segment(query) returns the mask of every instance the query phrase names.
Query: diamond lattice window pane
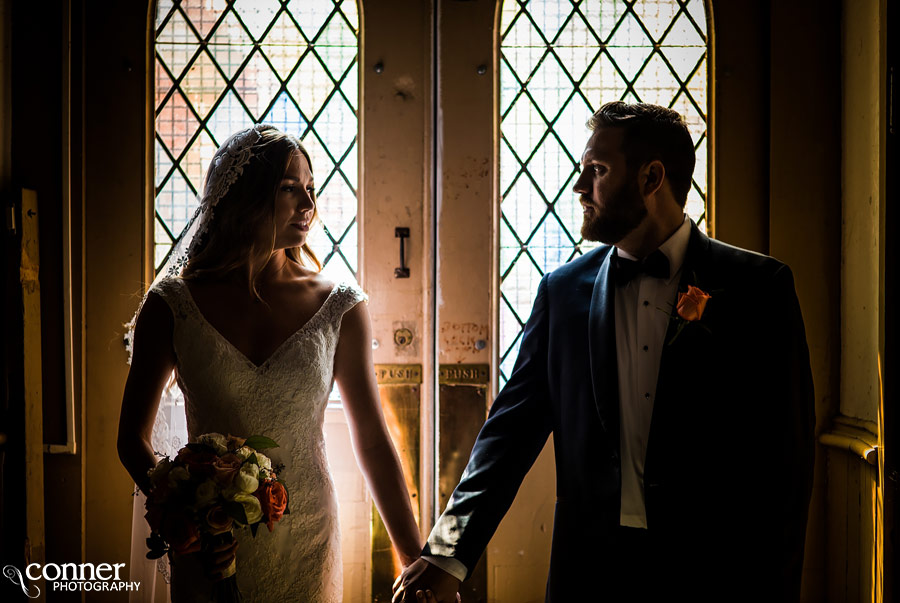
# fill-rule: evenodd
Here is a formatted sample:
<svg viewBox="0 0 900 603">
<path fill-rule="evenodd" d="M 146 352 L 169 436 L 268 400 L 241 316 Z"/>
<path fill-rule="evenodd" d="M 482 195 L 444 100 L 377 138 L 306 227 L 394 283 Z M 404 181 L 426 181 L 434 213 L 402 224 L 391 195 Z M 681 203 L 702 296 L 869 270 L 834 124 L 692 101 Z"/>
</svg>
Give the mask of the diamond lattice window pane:
<svg viewBox="0 0 900 603">
<path fill-rule="evenodd" d="M 298 68 L 288 83 L 287 88 L 297 103 L 308 121 L 312 121 L 319 112 L 333 89 L 333 85 L 324 67 L 316 54 L 308 53 L 302 60 Z"/>
<path fill-rule="evenodd" d="M 282 80 L 286 80 L 297 63 L 306 45 L 302 40 L 300 32 L 288 13 L 284 12 L 279 15 L 274 26 L 267 36 L 266 41 L 262 46 L 264 52 Z"/>
<path fill-rule="evenodd" d="M 192 143 L 184 157 L 180 163 L 182 169 L 186 174 L 194 189 L 199 192 L 202 188 L 205 171 L 215 152 L 217 146 L 209 135 L 205 131 L 201 131 Z"/>
<path fill-rule="evenodd" d="M 574 12 L 558 37 L 555 44 L 557 54 L 566 66 L 569 73 L 574 81 L 579 81 L 583 76 L 599 50 L 599 42 L 582 17 Z"/>
<path fill-rule="evenodd" d="M 632 8 L 640 21 L 648 31 L 651 37 L 655 41 L 659 41 L 663 35 L 669 28 L 678 13 L 679 7 L 678 3 L 667 0 L 638 0 Z"/>
<path fill-rule="evenodd" d="M 221 145 L 232 133 L 253 125 L 253 120 L 233 90 L 229 90 L 213 112 L 206 124 L 217 144 Z"/>
<path fill-rule="evenodd" d="M 357 53 L 356 36 L 341 13 L 337 12 L 331 18 L 318 38 L 316 48 L 325 52 L 319 52 L 323 62 L 334 80 L 338 81 L 346 69 L 355 62 L 354 59 Z"/>
<path fill-rule="evenodd" d="M 280 4 L 278 0 L 254 0 L 251 2 L 235 2 L 234 9 L 245 27 L 255 40 L 261 42 L 265 31 L 270 27 L 280 9 Z"/>
<path fill-rule="evenodd" d="M 235 74 L 253 49 L 253 41 L 242 25 L 233 11 L 229 11 L 208 42 L 207 48 L 229 79 L 233 78 Z"/>
<path fill-rule="evenodd" d="M 319 137 L 317 133 L 313 131 L 313 134 L 304 139 L 304 143 L 312 161 L 314 173 L 314 177 L 316 181 L 319 194 L 323 194 L 323 189 L 326 182 L 330 179 L 334 169 L 335 163 L 326 150 L 326 146 Z"/>
<path fill-rule="evenodd" d="M 292 0 L 288 5 L 290 11 L 300 27 L 303 33 L 308 40 L 314 40 L 323 26 L 332 14 L 334 6 L 330 0 Z M 356 10 L 352 3 L 344 3 L 349 5 L 342 7 L 346 12 L 348 8 L 355 16 Z"/>
<path fill-rule="evenodd" d="M 580 158 L 589 135 L 585 125 L 592 112 L 608 101 L 650 102 L 671 107 L 684 115 L 697 149 L 698 163 L 685 211 L 705 229 L 707 174 L 706 14 L 703 0 L 504 0 L 500 16 L 500 99 L 501 131 L 500 154 L 501 212 L 500 243 L 500 385 L 508 379 L 540 275 L 598 245 L 581 239 L 582 208 L 571 189 L 578 175 Z"/>
<path fill-rule="evenodd" d="M 158 269 L 195 208 L 206 168 L 217 146 L 233 133 L 259 122 L 269 123 L 290 134 L 301 137 L 310 154 L 318 188 L 320 221 L 310 233 L 310 242 L 331 279 L 355 278 L 358 250 L 356 221 L 358 64 L 358 17 L 356 0 L 258 0 L 233 2 L 229 0 L 161 0 L 156 7 L 156 183 L 155 260 Z"/>
<path fill-rule="evenodd" d="M 307 126 L 307 122 L 300 112 L 294 101 L 287 92 L 283 92 L 275 101 L 268 112 L 263 121 L 276 127 L 282 131 L 293 133 L 301 133 L 305 131 Z"/>
<path fill-rule="evenodd" d="M 166 147 L 177 159 L 189 143 L 200 124 L 195 117 L 193 112 L 180 91 L 175 91 L 165 103 L 157 115 L 156 122 L 156 130 Z"/>
<path fill-rule="evenodd" d="M 159 188 L 172 169 L 173 165 L 168 155 L 165 151 L 160 141 L 158 139 L 155 144 L 155 187 Z"/>
<path fill-rule="evenodd" d="M 206 52 L 201 52 L 197 58 L 188 69 L 181 83 L 181 88 L 196 110 L 199 117 L 204 118 L 221 95 L 225 87 L 225 82 L 212 59 Z"/>
<path fill-rule="evenodd" d="M 635 87 L 640 90 L 640 97 L 643 102 L 665 106 L 670 105 L 680 90 L 680 85 L 660 54 L 654 53 L 642 70 Z"/>
<path fill-rule="evenodd" d="M 707 34 L 707 18 L 705 4 L 705 0 L 688 0 L 686 3 L 689 14 L 698 30 L 705 38 Z"/>
<path fill-rule="evenodd" d="M 199 41 L 191 30 L 184 16 L 179 10 L 175 9 L 168 15 L 168 19 L 156 39 L 156 49 L 158 60 L 162 60 L 174 77 L 178 78 L 187 66 L 191 59 L 196 53 L 200 46 Z"/>
</svg>

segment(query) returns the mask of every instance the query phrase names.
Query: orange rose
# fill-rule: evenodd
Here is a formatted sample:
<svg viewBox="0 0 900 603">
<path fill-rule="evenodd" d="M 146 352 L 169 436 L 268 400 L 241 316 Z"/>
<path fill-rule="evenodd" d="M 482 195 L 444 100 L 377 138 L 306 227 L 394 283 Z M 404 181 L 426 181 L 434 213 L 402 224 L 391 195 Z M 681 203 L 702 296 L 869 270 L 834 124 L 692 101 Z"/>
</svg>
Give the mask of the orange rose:
<svg viewBox="0 0 900 603">
<path fill-rule="evenodd" d="M 233 520 L 220 505 L 215 505 L 209 509 L 206 515 L 206 521 L 210 528 L 210 533 L 215 534 L 222 533 L 231 530 L 233 524 Z"/>
<path fill-rule="evenodd" d="M 199 551 L 201 547 L 200 539 L 200 535 L 196 525 L 185 514 L 178 512 L 170 513 L 164 518 L 162 534 L 165 539 L 176 553 L 182 554 L 186 554 Z"/>
<path fill-rule="evenodd" d="M 225 485 L 231 484 L 239 471 L 242 463 L 241 459 L 232 453 L 228 453 L 220 457 L 215 459 L 214 463 L 215 469 L 214 479 L 220 484 Z"/>
<path fill-rule="evenodd" d="M 266 523 L 270 532 L 273 530 L 274 522 L 279 521 L 282 517 L 287 507 L 288 500 L 287 493 L 282 484 L 273 480 L 262 483 L 254 494 L 259 500 L 263 512 L 266 517 Z"/>
<path fill-rule="evenodd" d="M 700 320 L 706 307 L 707 302 L 711 296 L 700 289 L 689 284 L 687 292 L 679 293 L 677 308 L 678 315 L 683 319 L 691 322 Z"/>
</svg>

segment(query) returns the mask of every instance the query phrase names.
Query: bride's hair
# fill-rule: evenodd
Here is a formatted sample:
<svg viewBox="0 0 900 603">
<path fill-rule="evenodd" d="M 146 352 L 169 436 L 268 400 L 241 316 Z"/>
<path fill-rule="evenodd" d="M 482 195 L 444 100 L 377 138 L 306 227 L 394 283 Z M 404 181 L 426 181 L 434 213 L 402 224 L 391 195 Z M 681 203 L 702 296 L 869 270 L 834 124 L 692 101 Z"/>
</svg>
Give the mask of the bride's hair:
<svg viewBox="0 0 900 603">
<path fill-rule="evenodd" d="M 251 295 L 261 300 L 256 283 L 260 269 L 264 266 L 275 249 L 276 226 L 274 220 L 274 201 L 293 154 L 297 150 L 306 158 L 312 174 L 312 164 L 309 154 L 298 137 L 281 132 L 271 125 L 257 126 L 261 138 L 253 146 L 252 157 L 227 192 L 216 204 L 208 230 L 182 272 L 183 279 L 221 278 L 243 272 Z M 286 257 L 300 266 L 312 266 L 321 271 L 322 265 L 308 244 L 285 249 Z M 262 242 L 259 235 L 268 226 L 272 235 Z M 313 221 L 317 216 L 317 206 L 313 215 Z"/>
</svg>

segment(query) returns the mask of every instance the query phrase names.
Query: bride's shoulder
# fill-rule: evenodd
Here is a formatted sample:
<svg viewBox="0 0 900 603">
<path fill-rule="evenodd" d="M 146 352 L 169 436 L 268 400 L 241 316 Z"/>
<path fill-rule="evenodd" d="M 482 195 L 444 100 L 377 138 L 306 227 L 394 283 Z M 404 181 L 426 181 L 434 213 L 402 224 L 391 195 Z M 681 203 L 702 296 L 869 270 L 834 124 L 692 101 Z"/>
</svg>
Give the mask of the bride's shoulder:
<svg viewBox="0 0 900 603">
<path fill-rule="evenodd" d="M 368 296 L 358 284 L 354 281 L 347 280 L 343 280 L 334 284 L 332 288 L 332 296 L 337 298 L 341 301 L 345 311 L 362 301 L 368 301 Z"/>
<path fill-rule="evenodd" d="M 167 275 L 157 279 L 151 286 L 148 291 L 148 297 L 154 294 L 167 302 L 172 307 L 181 305 L 182 289 L 182 282 L 180 277 Z"/>
<path fill-rule="evenodd" d="M 325 315 L 334 320 L 338 319 L 349 310 L 362 301 L 368 301 L 368 296 L 355 281 L 347 279 L 332 279 L 320 273 L 308 274 L 306 278 L 308 290 L 312 290 L 319 299 Z"/>
</svg>

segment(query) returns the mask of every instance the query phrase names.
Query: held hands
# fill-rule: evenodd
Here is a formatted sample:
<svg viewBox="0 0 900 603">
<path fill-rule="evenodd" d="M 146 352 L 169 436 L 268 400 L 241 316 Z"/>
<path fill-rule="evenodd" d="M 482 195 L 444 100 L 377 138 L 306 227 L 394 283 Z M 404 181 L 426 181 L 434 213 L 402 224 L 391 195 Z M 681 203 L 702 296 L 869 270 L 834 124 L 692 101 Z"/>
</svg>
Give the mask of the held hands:
<svg viewBox="0 0 900 603">
<path fill-rule="evenodd" d="M 459 580 L 443 570 L 423 559 L 419 558 L 408 566 L 404 570 L 394 583 L 392 603 L 416 603 L 420 602 L 435 603 L 452 603 L 460 601 L 458 591 L 460 584 Z"/>
</svg>

